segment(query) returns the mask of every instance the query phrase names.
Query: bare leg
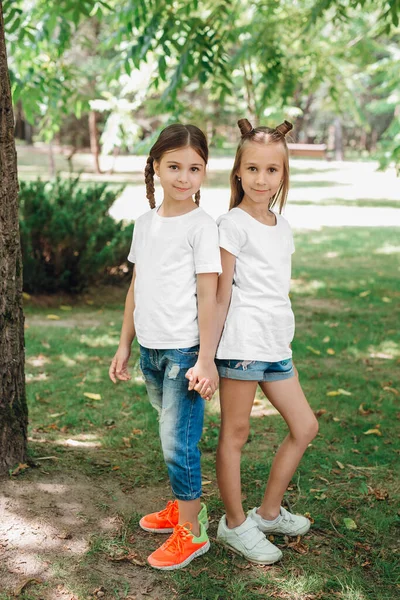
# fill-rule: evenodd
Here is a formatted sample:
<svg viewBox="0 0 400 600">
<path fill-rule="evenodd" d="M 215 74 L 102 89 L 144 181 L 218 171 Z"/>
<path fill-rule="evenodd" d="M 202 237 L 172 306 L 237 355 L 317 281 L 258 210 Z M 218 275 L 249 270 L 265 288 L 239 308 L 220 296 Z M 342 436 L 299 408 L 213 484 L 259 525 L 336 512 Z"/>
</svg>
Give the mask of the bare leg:
<svg viewBox="0 0 400 600">
<path fill-rule="evenodd" d="M 186 523 L 190 523 L 192 526 L 191 530 L 196 537 L 200 535 L 200 529 L 199 525 L 198 516 L 201 506 L 200 499 L 193 500 L 187 501 L 178 500 L 179 514 L 179 519 L 178 524 L 183 525 Z"/>
<path fill-rule="evenodd" d="M 257 381 L 243 381 L 220 378 L 221 424 L 216 463 L 218 485 L 225 508 L 228 527 L 233 528 L 242 524 L 246 518 L 243 510 L 241 498 L 241 484 L 240 469 L 241 451 L 248 438 L 250 414 L 254 399 L 257 386 Z"/>
<path fill-rule="evenodd" d="M 318 422 L 302 390 L 297 374 L 293 378 L 272 382 L 260 382 L 260 387 L 271 403 L 279 412 L 285 420 L 289 428 L 289 433 L 278 450 L 273 461 L 263 501 L 258 512 L 264 519 L 273 520 L 279 515 L 282 498 L 299 463 L 308 445 L 316 435 L 318 431 Z"/>
</svg>

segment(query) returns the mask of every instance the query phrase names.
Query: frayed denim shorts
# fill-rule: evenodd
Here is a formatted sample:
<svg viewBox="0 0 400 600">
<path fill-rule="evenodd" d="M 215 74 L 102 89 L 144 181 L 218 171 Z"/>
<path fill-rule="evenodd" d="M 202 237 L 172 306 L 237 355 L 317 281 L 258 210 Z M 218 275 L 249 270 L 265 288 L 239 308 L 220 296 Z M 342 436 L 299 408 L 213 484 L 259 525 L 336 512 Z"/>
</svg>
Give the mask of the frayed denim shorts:
<svg viewBox="0 0 400 600">
<path fill-rule="evenodd" d="M 276 362 L 253 361 L 236 359 L 215 359 L 216 364 L 218 371 L 220 377 L 237 380 L 256 381 L 260 382 L 262 381 L 271 382 L 292 378 L 295 374 L 294 366 L 291 358 Z"/>
</svg>

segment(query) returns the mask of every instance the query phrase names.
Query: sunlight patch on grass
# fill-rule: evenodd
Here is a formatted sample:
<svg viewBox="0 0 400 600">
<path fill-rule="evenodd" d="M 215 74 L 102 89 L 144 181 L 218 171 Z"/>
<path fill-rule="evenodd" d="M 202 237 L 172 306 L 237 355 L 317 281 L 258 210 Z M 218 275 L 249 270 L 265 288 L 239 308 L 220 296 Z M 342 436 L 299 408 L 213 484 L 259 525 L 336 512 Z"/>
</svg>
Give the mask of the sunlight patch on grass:
<svg viewBox="0 0 400 600">
<path fill-rule="evenodd" d="M 323 586 L 324 583 L 322 577 L 317 575 L 299 575 L 294 576 L 290 575 L 282 579 L 274 578 L 273 583 L 282 593 L 280 597 L 292 600 L 303 600 L 303 598 L 307 598 L 311 593 L 319 591 Z M 271 587 L 271 580 L 267 571 L 265 579 L 265 584 L 267 587 L 266 591 Z"/>
<path fill-rule="evenodd" d="M 369 345 L 367 350 L 361 350 L 355 346 L 348 348 L 348 353 L 358 358 L 374 358 L 388 360 L 392 360 L 400 357 L 400 349 L 399 344 L 391 340 L 386 340 L 377 345 Z"/>
<path fill-rule="evenodd" d="M 306 295 L 313 294 L 317 292 L 318 290 L 326 288 L 326 283 L 319 280 L 315 280 L 307 281 L 303 279 L 291 279 L 291 293 Z"/>
<path fill-rule="evenodd" d="M 80 336 L 80 341 L 81 343 L 93 348 L 96 347 L 114 347 L 114 348 L 118 347 L 119 341 L 119 337 L 113 336 L 106 334 L 101 335 L 93 337 L 86 335 Z"/>
<path fill-rule="evenodd" d="M 391 254 L 400 253 L 400 246 L 393 245 L 391 244 L 385 243 L 383 246 L 375 250 L 374 254 Z"/>
<path fill-rule="evenodd" d="M 366 596 L 364 594 L 361 590 L 355 588 L 355 587 L 346 585 L 346 586 L 342 588 L 341 596 L 342 600 L 367 600 Z"/>
<path fill-rule="evenodd" d="M 67 367 L 71 367 L 76 365 L 78 363 L 73 359 L 64 354 L 63 354 L 59 356 L 59 360 Z"/>
<path fill-rule="evenodd" d="M 73 447 L 77 447 L 96 448 L 100 447 L 103 445 L 99 442 L 88 442 L 77 440 L 72 439 L 68 439 L 68 440 L 59 441 L 57 442 L 61 445 Z"/>
</svg>

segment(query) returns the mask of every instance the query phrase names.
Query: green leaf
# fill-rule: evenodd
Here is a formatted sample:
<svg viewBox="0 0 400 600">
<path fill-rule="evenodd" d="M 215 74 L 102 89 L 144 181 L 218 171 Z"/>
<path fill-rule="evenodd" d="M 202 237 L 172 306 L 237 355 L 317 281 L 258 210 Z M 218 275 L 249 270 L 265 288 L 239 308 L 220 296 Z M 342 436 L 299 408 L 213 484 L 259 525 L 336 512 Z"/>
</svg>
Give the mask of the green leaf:
<svg viewBox="0 0 400 600">
<path fill-rule="evenodd" d="M 343 521 L 347 529 L 352 530 L 358 529 L 357 528 L 357 526 L 354 520 L 350 518 L 344 518 Z"/>
</svg>

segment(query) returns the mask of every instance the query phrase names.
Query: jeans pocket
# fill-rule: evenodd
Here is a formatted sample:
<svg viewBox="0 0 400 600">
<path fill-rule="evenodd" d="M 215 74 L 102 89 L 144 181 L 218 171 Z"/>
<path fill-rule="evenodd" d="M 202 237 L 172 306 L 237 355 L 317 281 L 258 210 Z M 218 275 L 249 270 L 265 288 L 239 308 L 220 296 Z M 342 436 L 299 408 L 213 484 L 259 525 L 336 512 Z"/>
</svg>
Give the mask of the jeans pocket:
<svg viewBox="0 0 400 600">
<path fill-rule="evenodd" d="M 199 345 L 197 345 L 187 348 L 182 348 L 176 349 L 176 353 L 177 352 L 183 355 L 194 356 L 199 354 Z"/>
</svg>

